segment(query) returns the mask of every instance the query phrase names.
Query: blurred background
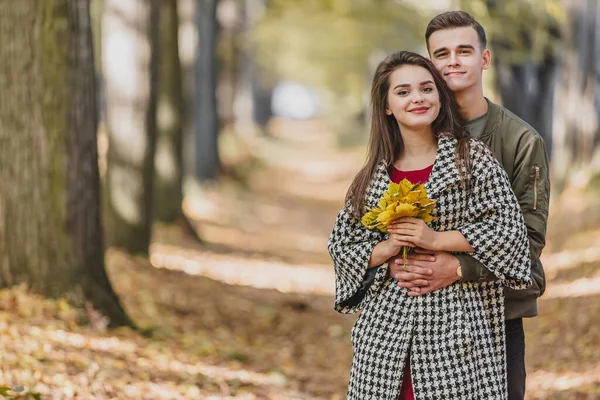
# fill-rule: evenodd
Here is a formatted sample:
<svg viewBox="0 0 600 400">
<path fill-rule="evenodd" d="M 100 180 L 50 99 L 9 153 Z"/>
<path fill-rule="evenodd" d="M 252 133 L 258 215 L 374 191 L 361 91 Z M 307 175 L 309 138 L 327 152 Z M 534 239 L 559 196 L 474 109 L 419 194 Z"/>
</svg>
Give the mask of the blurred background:
<svg viewBox="0 0 600 400">
<path fill-rule="evenodd" d="M 429 19 L 441 12 L 458 8 L 472 13 L 486 29 L 494 66 L 484 74 L 486 95 L 528 121 L 543 137 L 551 157 L 552 200 L 544 262 L 548 283 L 538 317 L 526 321 L 529 399 L 600 399 L 600 79 L 600 0 L 0 0 L 0 398 L 100 399 L 341 399 L 345 396 L 352 353 L 349 336 L 355 317 L 333 312 L 334 273 L 325 245 L 351 179 L 363 164 L 368 131 L 366 112 L 373 69 L 388 53 L 402 49 L 425 53 L 424 32 Z"/>
</svg>

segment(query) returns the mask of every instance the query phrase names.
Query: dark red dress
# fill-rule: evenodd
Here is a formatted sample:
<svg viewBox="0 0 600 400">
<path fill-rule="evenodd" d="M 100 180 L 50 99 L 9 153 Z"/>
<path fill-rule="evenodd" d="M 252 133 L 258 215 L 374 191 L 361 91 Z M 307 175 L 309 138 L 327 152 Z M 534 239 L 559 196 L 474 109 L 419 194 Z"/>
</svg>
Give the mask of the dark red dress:
<svg viewBox="0 0 600 400">
<path fill-rule="evenodd" d="M 425 183 L 427 180 L 433 168 L 433 165 L 420 170 L 406 171 L 401 171 L 392 166 L 390 172 L 390 178 L 393 182 L 398 183 L 406 178 L 408 180 L 412 183 Z M 401 391 L 398 400 L 414 400 L 414 395 L 410 373 L 410 359 L 407 359 L 404 371 L 404 378 L 402 382 Z"/>
</svg>

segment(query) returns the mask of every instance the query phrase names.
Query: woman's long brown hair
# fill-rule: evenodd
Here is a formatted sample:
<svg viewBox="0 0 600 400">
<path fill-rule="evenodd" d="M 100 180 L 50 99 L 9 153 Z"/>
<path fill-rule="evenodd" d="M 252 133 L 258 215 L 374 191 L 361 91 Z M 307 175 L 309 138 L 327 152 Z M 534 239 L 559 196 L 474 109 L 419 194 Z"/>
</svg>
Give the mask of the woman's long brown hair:
<svg viewBox="0 0 600 400">
<path fill-rule="evenodd" d="M 346 195 L 346 202 L 351 204 L 351 213 L 355 218 L 360 220 L 365 211 L 365 203 L 366 193 L 378 165 L 382 160 L 386 161 L 388 167 L 393 164 L 403 149 L 403 143 L 398 124 L 394 116 L 384 114 L 388 103 L 389 78 L 393 71 L 405 65 L 411 65 L 423 67 L 431 73 L 439 95 L 441 105 L 439 114 L 432 124 L 432 129 L 436 138 L 447 136 L 456 138 L 458 142 L 456 153 L 456 160 L 462 184 L 467 189 L 470 185 L 470 178 L 471 169 L 469 153 L 469 132 L 463 127 L 458 106 L 455 99 L 443 78 L 430 61 L 421 55 L 406 51 L 399 51 L 390 55 L 379 64 L 374 76 L 371 91 L 370 117 L 371 121 L 370 137 L 368 147 L 367 158 L 364 166 L 358 173 L 350 186 Z"/>
</svg>

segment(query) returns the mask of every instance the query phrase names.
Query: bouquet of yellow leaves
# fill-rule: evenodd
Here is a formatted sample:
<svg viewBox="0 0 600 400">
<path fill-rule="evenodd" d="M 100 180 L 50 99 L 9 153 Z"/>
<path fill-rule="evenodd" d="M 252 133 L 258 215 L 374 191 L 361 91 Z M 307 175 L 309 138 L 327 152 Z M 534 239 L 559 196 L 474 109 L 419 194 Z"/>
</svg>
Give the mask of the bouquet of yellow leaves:
<svg viewBox="0 0 600 400">
<path fill-rule="evenodd" d="M 378 202 L 378 206 L 371 209 L 361 219 L 362 224 L 371 230 L 376 228 L 383 232 L 387 232 L 387 226 L 394 221 L 402 217 L 411 217 L 418 218 L 427 223 L 431 222 L 433 218 L 431 214 L 437 202 L 428 198 L 424 184 L 414 184 L 404 178 L 400 183 L 391 183 Z M 406 262 L 408 251 L 408 247 L 404 246 L 402 249 L 403 258 L 406 266 Z"/>
</svg>

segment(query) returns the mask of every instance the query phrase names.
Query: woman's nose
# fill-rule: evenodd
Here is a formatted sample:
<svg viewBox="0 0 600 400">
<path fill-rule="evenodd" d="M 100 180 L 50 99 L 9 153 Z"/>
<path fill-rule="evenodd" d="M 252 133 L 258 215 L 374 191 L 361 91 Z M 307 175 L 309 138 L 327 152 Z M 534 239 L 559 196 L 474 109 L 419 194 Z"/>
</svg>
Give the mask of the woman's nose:
<svg viewBox="0 0 600 400">
<path fill-rule="evenodd" d="M 413 102 L 418 103 L 422 102 L 423 100 L 422 92 L 421 94 L 420 91 L 415 91 L 413 97 Z"/>
</svg>

